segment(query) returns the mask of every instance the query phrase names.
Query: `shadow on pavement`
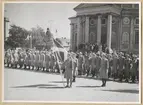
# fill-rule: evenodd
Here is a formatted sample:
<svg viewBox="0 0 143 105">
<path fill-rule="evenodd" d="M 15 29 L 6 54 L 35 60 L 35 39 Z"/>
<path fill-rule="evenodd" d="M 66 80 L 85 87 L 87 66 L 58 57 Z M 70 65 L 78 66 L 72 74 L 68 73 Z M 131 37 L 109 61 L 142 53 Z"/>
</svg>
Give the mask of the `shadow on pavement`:
<svg viewBox="0 0 143 105">
<path fill-rule="evenodd" d="M 18 68 L 11 68 L 5 67 L 5 69 L 14 70 L 21 71 L 25 71 L 29 72 L 38 73 L 49 74 L 56 75 L 60 75 L 60 73 L 48 72 L 49 71 L 37 70 L 32 70 L 26 69 L 20 68 L 22 69 Z"/>
<path fill-rule="evenodd" d="M 84 88 L 98 88 L 103 86 L 77 86 L 75 87 Z"/>
<path fill-rule="evenodd" d="M 20 86 L 10 87 L 13 88 L 32 88 L 41 86 L 45 87 L 43 86 L 56 86 L 58 85 L 46 84 L 38 84 L 34 85 L 30 85 Z"/>
<path fill-rule="evenodd" d="M 114 81 L 118 83 L 122 83 L 135 84 L 139 84 L 139 82 L 130 82 L 132 81 L 127 82 L 124 80 L 125 81 L 120 82 L 122 81 Z"/>
<path fill-rule="evenodd" d="M 66 81 L 51 81 L 48 83 L 66 83 Z"/>
<path fill-rule="evenodd" d="M 48 89 L 64 89 L 66 87 L 39 87 L 37 88 Z"/>
<path fill-rule="evenodd" d="M 125 93 L 129 93 L 138 94 L 139 92 L 139 90 L 135 90 L 127 89 L 119 89 L 117 90 L 101 90 L 103 91 L 116 92 Z"/>
<path fill-rule="evenodd" d="M 92 77 L 87 76 L 89 77 L 85 76 L 77 76 L 77 78 L 89 79 L 93 80 L 97 80 L 101 81 L 101 79 L 100 78 Z M 114 80 L 108 79 L 106 80 L 108 81 L 112 81 Z"/>
</svg>

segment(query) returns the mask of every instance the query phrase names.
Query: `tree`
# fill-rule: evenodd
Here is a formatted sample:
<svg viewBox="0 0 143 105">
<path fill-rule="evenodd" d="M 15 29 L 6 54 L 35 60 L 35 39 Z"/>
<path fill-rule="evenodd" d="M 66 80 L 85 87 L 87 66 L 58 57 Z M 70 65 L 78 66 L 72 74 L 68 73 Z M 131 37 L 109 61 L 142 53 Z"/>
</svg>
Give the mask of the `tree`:
<svg viewBox="0 0 143 105">
<path fill-rule="evenodd" d="M 39 26 L 38 26 L 35 28 L 33 27 L 30 32 L 32 37 L 32 43 L 33 47 L 45 46 L 46 45 L 44 41 L 43 42 L 45 34 L 44 29 L 43 29 Z"/>
<path fill-rule="evenodd" d="M 11 25 L 11 28 L 9 30 L 9 35 L 10 35 L 6 41 L 5 42 L 5 47 L 9 46 L 10 47 L 14 48 L 19 47 L 25 47 L 25 45 L 26 39 L 29 33 L 26 29 L 20 27 L 15 25 Z"/>
</svg>

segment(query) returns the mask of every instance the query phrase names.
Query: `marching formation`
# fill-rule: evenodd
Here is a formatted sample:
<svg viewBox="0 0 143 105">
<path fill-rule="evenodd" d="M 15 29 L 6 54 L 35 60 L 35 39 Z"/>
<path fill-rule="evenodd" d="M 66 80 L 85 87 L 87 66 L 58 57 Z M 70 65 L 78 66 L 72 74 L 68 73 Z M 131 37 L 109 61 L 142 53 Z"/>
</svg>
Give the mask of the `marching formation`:
<svg viewBox="0 0 143 105">
<path fill-rule="evenodd" d="M 35 50 L 28 50 L 22 49 L 18 50 L 8 49 L 5 53 L 5 57 L 4 62 L 6 67 L 13 68 L 17 69 L 16 68 L 28 70 L 39 70 L 47 72 L 58 73 L 60 73 L 61 70 L 63 74 L 64 72 L 64 76 L 67 80 L 67 86 L 65 87 L 72 87 L 72 82 L 75 82 L 76 78 L 76 76 L 83 76 L 100 78 L 102 81 L 102 86 L 106 86 L 106 80 L 111 78 L 114 80 L 119 80 L 121 83 L 122 81 L 129 82 L 133 82 L 133 83 L 139 80 L 139 61 L 138 56 L 134 54 L 130 55 L 125 53 L 119 52 L 118 54 L 115 50 L 112 54 L 101 52 L 103 51 L 98 51 L 97 53 L 93 52 L 83 52 L 85 53 L 79 52 L 75 53 L 73 52 L 69 52 L 67 56 L 67 59 L 63 61 L 58 59 L 58 54 L 52 51 L 48 51 L 42 50 L 43 51 Z"/>
<path fill-rule="evenodd" d="M 54 70 L 58 70 L 59 73 L 59 68 L 58 66 L 60 62 L 57 61 L 59 61 L 56 56 L 57 56 L 54 52 L 50 51 L 41 51 L 35 50 L 37 51 L 33 50 L 22 50 L 24 49 L 16 50 L 12 50 L 8 49 L 5 53 L 5 64 L 7 67 L 16 68 L 21 68 L 19 69 L 23 68 L 28 70 L 32 69 L 30 70 L 41 70 L 46 71 L 57 72 Z"/>
</svg>

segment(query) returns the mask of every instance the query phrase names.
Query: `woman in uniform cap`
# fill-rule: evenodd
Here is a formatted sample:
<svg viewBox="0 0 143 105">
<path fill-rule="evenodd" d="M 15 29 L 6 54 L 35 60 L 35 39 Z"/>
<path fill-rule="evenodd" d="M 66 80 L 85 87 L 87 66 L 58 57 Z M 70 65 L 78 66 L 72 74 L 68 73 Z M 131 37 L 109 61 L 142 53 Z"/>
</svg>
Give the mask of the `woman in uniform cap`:
<svg viewBox="0 0 143 105">
<path fill-rule="evenodd" d="M 92 53 L 91 62 L 91 71 L 92 77 L 94 77 L 96 72 L 95 69 L 96 71 L 96 64 L 95 66 L 96 60 L 96 54 L 94 53 Z"/>
<path fill-rule="evenodd" d="M 17 49 L 16 51 L 15 49 L 14 56 L 14 63 L 16 69 L 17 67 L 19 58 L 18 53 Z"/>
<path fill-rule="evenodd" d="M 35 65 L 37 70 L 39 70 L 39 64 L 40 58 L 39 51 L 37 51 L 36 54 Z"/>
<path fill-rule="evenodd" d="M 67 87 L 72 87 L 72 83 L 73 73 L 72 73 L 74 68 L 73 64 L 73 60 L 70 53 L 69 52 L 68 57 L 64 64 L 65 68 L 64 78 L 66 78 L 67 82 L 66 88 Z M 69 84 L 70 82 L 70 86 Z"/>
<path fill-rule="evenodd" d="M 119 59 L 118 63 L 119 67 L 119 80 L 121 83 L 123 78 L 124 72 L 125 62 L 125 58 L 123 53 L 121 51 L 119 54 Z"/>
<path fill-rule="evenodd" d="M 78 62 L 78 72 L 79 74 L 77 75 L 82 75 L 83 71 L 83 65 L 84 59 L 82 53 L 82 52 L 79 53 Z"/>
<path fill-rule="evenodd" d="M 118 62 L 118 57 L 115 51 L 114 50 L 113 57 L 113 76 L 114 80 L 117 78 L 118 74 L 117 70 Z"/>
<path fill-rule="evenodd" d="M 108 73 L 109 63 L 107 58 L 106 57 L 105 53 L 102 53 L 101 64 L 100 71 L 99 69 L 100 75 L 100 77 L 102 81 L 102 85 L 100 86 L 106 86 L 106 81 L 108 78 Z"/>
<path fill-rule="evenodd" d="M 125 81 L 128 82 L 129 82 L 130 74 L 130 65 L 131 67 L 130 63 L 131 63 L 130 57 L 127 53 L 125 59 L 125 74 L 124 72 L 125 76 Z"/>
<path fill-rule="evenodd" d="M 138 68 L 137 57 L 136 55 L 133 55 L 132 63 L 131 70 L 131 79 L 134 84 L 135 82 L 135 81 L 137 73 Z"/>
<path fill-rule="evenodd" d="M 73 67 L 74 65 L 73 69 L 74 67 L 73 72 L 73 82 L 75 82 L 76 81 L 76 77 L 78 73 L 77 64 L 78 66 L 78 59 L 76 58 L 76 54 L 74 52 L 72 55 L 73 63 Z"/>
<path fill-rule="evenodd" d="M 50 54 L 47 50 L 46 53 L 45 58 L 46 70 L 47 71 L 49 72 L 50 66 L 50 61 L 51 59 Z"/>
</svg>

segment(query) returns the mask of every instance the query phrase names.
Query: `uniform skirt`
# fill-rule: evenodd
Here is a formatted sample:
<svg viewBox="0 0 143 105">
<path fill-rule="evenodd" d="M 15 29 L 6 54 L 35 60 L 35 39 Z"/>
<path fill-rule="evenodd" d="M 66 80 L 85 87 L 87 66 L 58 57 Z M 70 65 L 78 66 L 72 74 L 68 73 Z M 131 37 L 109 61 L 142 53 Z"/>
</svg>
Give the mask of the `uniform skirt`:
<svg viewBox="0 0 143 105">
<path fill-rule="evenodd" d="M 106 69 L 100 68 L 99 71 L 99 75 L 101 79 L 108 79 L 108 70 Z"/>
<path fill-rule="evenodd" d="M 72 69 L 68 68 L 65 69 L 64 78 L 68 79 L 72 79 L 73 77 Z"/>
</svg>

